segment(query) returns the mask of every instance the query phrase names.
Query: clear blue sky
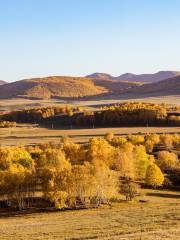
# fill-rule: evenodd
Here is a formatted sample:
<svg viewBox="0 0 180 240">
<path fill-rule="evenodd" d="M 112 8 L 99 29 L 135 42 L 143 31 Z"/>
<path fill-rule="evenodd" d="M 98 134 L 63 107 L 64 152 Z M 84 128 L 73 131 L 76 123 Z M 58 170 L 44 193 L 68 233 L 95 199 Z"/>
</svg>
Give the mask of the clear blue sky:
<svg viewBox="0 0 180 240">
<path fill-rule="evenodd" d="M 54 75 L 75 75 L 80 76 L 96 72 L 105 72 L 115 75 L 119 75 L 126 72 L 141 73 L 147 73 L 155 72 L 159 70 L 180 70 L 180 0 L 0 0 L 0 79 L 10 81 L 39 76 Z"/>
</svg>

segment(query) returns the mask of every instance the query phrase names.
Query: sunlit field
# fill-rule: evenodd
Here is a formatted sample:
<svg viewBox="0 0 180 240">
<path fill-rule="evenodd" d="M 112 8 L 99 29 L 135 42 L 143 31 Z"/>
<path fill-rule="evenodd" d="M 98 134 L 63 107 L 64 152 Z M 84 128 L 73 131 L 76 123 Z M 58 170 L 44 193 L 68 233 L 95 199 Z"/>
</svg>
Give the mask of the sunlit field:
<svg viewBox="0 0 180 240">
<path fill-rule="evenodd" d="M 61 138 L 66 136 L 70 137 L 73 142 L 78 143 L 84 143 L 88 141 L 92 137 L 102 137 L 107 133 L 111 132 L 118 136 L 132 134 L 137 134 L 142 133 L 140 134 L 151 133 L 180 133 L 180 127 L 129 127 L 107 128 L 101 128 L 79 129 L 60 129 L 62 130 L 54 129 L 49 129 L 29 124 L 17 124 L 17 127 L 13 128 L 8 128 L 0 129 L 0 145 L 29 145 L 40 143 L 46 143 L 50 142 L 59 143 Z"/>
<path fill-rule="evenodd" d="M 113 204 L 110 206 L 104 206 L 98 209 L 93 209 L 69 211 L 47 212 L 45 213 L 21 214 L 13 216 L 0 218 L 0 240 L 6 240 L 16 239 L 21 240 L 34 240 L 73 239 L 121 239 L 125 240 L 134 239 L 152 240 L 157 239 L 164 239 L 168 240 L 179 239 L 180 231 L 180 193 L 171 191 L 146 190 L 142 191 L 142 196 L 137 198 L 135 202 L 130 203 L 124 202 Z M 143 200 L 148 201 L 142 203 L 137 200 Z"/>
<path fill-rule="evenodd" d="M 75 101 L 69 100 L 65 101 L 63 100 L 53 99 L 49 99 L 35 100 L 19 98 L 11 99 L 1 99 L 0 104 L 0 110 L 13 110 L 20 109 L 37 107 L 42 106 L 49 106 L 66 104 L 79 105 L 79 106 L 92 107 L 94 106 L 97 107 L 101 105 L 111 104 L 130 101 L 147 102 L 158 103 L 158 104 L 162 103 L 171 104 L 179 104 L 180 100 L 180 96 L 173 95 L 175 96 L 163 96 L 157 97 L 137 98 L 139 97 L 132 99 L 120 99 L 116 98 L 114 99 L 110 99 L 82 100 L 73 100 Z"/>
</svg>

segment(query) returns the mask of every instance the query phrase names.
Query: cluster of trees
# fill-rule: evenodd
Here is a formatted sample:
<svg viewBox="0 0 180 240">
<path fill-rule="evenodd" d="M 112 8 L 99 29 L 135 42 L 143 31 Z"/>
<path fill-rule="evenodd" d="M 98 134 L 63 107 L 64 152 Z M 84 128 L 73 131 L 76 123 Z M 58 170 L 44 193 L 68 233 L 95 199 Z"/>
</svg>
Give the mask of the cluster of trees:
<svg viewBox="0 0 180 240">
<path fill-rule="evenodd" d="M 16 122 L 8 121 L 0 121 L 0 128 L 7 128 L 12 127 L 16 127 Z"/>
<path fill-rule="evenodd" d="M 31 109 L 11 112 L 0 117 L 4 120 L 19 122 L 25 122 L 47 124 L 53 124 L 53 126 L 60 127 L 65 125 L 68 126 L 85 126 L 89 127 L 100 126 L 133 126 L 135 125 L 144 126 L 151 125 L 149 126 L 158 125 L 180 125 L 180 116 L 176 115 L 172 112 L 172 108 L 169 107 L 164 104 L 159 104 L 136 102 L 127 102 L 118 104 L 107 106 L 99 110 L 93 111 L 83 110 L 79 107 L 73 108 L 69 106 L 53 107 L 47 107 Z"/>
<path fill-rule="evenodd" d="M 15 111 L 9 112 L 11 113 L 7 113 L 1 116 L 1 119 L 4 120 L 19 122 L 24 122 L 35 123 L 39 123 L 46 119 L 56 116 L 64 114 L 68 116 L 72 116 L 75 112 L 80 112 L 83 110 L 79 107 L 72 107 L 68 105 L 64 106 L 53 106 L 35 108 L 31 109 L 27 109 Z"/>
<path fill-rule="evenodd" d="M 91 138 L 88 143 L 82 145 L 72 143 L 68 138 L 63 138 L 60 144 L 47 144 L 24 148 L 20 147 L 0 147 L 0 199 L 9 206 L 15 206 L 21 209 L 31 206 L 33 198 L 40 194 L 44 200 L 48 201 L 50 205 L 54 206 L 58 209 L 95 206 L 98 206 L 103 203 L 108 203 L 113 199 L 118 199 L 122 193 L 130 201 L 138 192 L 137 187 L 137 182 L 145 182 L 148 186 L 155 187 L 163 186 L 167 170 L 178 170 L 180 165 L 176 154 L 166 150 L 158 152 L 156 158 L 152 154 L 152 145 L 149 149 L 150 142 L 155 145 L 161 143 L 162 139 L 166 139 L 166 136 L 153 135 L 141 136 L 115 137 L 111 132 L 103 138 Z M 180 142 L 180 136 L 173 136 L 172 139 Z"/>
<path fill-rule="evenodd" d="M 172 109 L 164 104 L 157 104 L 137 102 L 126 102 L 124 103 L 107 106 L 99 110 L 93 111 L 75 111 L 70 114 L 60 115 L 55 118 L 52 116 L 45 120 L 44 123 L 48 124 L 53 122 L 54 126 L 58 126 L 57 127 L 66 125 L 71 126 L 79 127 L 84 126 L 90 127 L 101 126 L 127 126 L 131 125 L 132 126 L 136 125 L 143 126 L 168 125 L 180 125 L 180 117 L 173 115 Z"/>
<path fill-rule="evenodd" d="M 171 114 L 171 115 L 168 116 L 168 125 L 171 125 L 180 126 L 180 114 L 179 116 Z"/>
</svg>

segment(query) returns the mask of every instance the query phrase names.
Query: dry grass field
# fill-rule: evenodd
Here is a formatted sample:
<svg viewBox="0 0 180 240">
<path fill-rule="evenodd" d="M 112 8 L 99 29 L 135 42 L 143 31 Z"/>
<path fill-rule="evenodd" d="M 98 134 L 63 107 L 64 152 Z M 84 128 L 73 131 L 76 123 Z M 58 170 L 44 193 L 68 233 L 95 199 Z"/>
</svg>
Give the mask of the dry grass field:
<svg viewBox="0 0 180 240">
<path fill-rule="evenodd" d="M 133 202 L 126 202 L 123 200 L 118 203 L 114 203 L 110 206 L 103 206 L 97 209 L 76 210 L 70 211 L 42 212 L 23 214 L 17 214 L 13 216 L 0 216 L 0 240 L 45 240 L 62 239 L 71 240 L 100 239 L 145 240 L 168 239 L 166 240 L 180 239 L 180 192 L 153 190 L 142 190 L 142 194 Z M 49 129 L 29 124 L 17 124 L 16 128 L 0 128 L 0 145 L 24 145 L 51 142 L 59 142 L 62 136 L 67 136 L 71 137 L 72 141 L 79 143 L 87 142 L 90 137 L 99 136 L 104 136 L 106 133 L 111 132 L 117 135 L 123 135 L 141 133 L 180 133 L 180 127 L 133 127 L 78 129 Z M 47 106 L 51 105 L 64 104 L 64 101 L 52 100 L 29 100 L 18 99 L 14 100 L 4 100 L 0 101 L 0 109 L 5 111 L 40 106 Z M 74 101 L 73 105 L 79 105 L 91 108 L 103 104 L 118 102 L 117 100 L 104 100 L 100 101 Z M 169 98 L 165 97 L 160 99 L 156 98 L 152 99 L 151 102 L 165 102 L 169 104 L 174 104 L 179 102 L 178 98 L 174 97 Z M 141 99 L 141 101 L 150 101 L 149 99 Z M 138 202 L 143 199 L 146 202 Z M 68 102 L 70 104 L 73 102 Z"/>
<path fill-rule="evenodd" d="M 131 203 L 123 202 L 114 204 L 111 206 L 105 206 L 98 209 L 79 210 L 56 212 L 38 213 L 23 215 L 19 215 L 8 217 L 0 217 L 0 240 L 40 240 L 67 239 L 71 240 L 86 239 L 118 239 L 127 240 L 131 239 L 136 240 L 156 240 L 165 239 L 167 240 L 180 239 L 180 193 L 170 191 L 144 190 L 143 195 L 138 198 L 148 201 L 146 203 L 142 203 L 137 200 Z"/>
<path fill-rule="evenodd" d="M 70 137 L 74 143 L 80 143 L 87 142 L 89 138 L 97 136 L 103 136 L 107 133 L 111 132 L 117 135 L 122 135 L 142 133 L 142 134 L 147 133 L 180 133 L 180 127 L 130 127 L 108 128 L 103 128 L 81 129 L 66 129 L 60 130 L 50 129 L 39 127 L 34 126 L 30 124 L 19 124 L 14 128 L 0 128 L 0 145 L 30 145 L 38 143 L 52 142 L 56 143 L 60 141 L 61 137 L 66 136 Z"/>
<path fill-rule="evenodd" d="M 49 99 L 35 100 L 19 98 L 9 99 L 1 99 L 0 102 L 0 111 L 5 110 L 15 110 L 20 109 L 37 107 L 42 106 L 50 106 L 62 104 L 69 104 L 88 107 L 89 106 L 96 106 L 101 105 L 112 104 L 127 101 L 149 102 L 155 103 L 180 104 L 180 96 L 162 96 L 160 97 L 150 97 L 144 98 L 124 99 L 110 99 L 90 100 L 86 101 L 84 100 L 70 101 L 72 100 L 67 101 L 55 99 Z"/>
</svg>

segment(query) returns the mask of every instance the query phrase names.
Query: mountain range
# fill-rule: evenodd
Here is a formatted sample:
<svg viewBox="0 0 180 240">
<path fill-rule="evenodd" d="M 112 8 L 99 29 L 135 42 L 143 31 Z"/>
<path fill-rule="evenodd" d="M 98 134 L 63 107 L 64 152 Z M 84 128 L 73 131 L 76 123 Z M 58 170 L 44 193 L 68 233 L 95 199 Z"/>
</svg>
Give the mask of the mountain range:
<svg viewBox="0 0 180 240">
<path fill-rule="evenodd" d="M 111 98 L 112 96 L 116 98 L 136 97 L 172 95 L 180 95 L 180 72 L 170 71 L 161 71 L 154 74 L 145 74 L 137 75 L 129 73 L 123 74 L 118 77 L 114 77 L 108 74 L 104 73 L 94 73 L 85 77 L 54 76 L 39 78 L 35 78 L 22 80 L 10 83 L 7 83 L 3 81 L 0 81 L 0 99 L 23 97 L 24 98 L 34 98 L 38 99 L 49 98 L 59 98 L 63 99 L 72 98 L 99 98 Z"/>
<path fill-rule="evenodd" d="M 158 96 L 176 95 L 180 95 L 180 76 L 176 76 L 176 77 L 171 78 L 157 82 L 146 84 L 140 86 L 135 89 L 131 89 L 126 91 L 125 94 L 133 97 L 137 96 L 139 97 Z"/>
<path fill-rule="evenodd" d="M 116 77 L 113 76 L 105 73 L 94 73 L 90 75 L 88 75 L 85 77 L 96 79 L 104 79 L 121 81 L 136 82 L 145 83 L 149 83 L 156 82 L 170 78 L 180 75 L 180 72 L 176 71 L 159 71 L 159 72 L 152 74 L 139 74 L 139 75 L 131 73 L 126 73 Z"/>
</svg>

